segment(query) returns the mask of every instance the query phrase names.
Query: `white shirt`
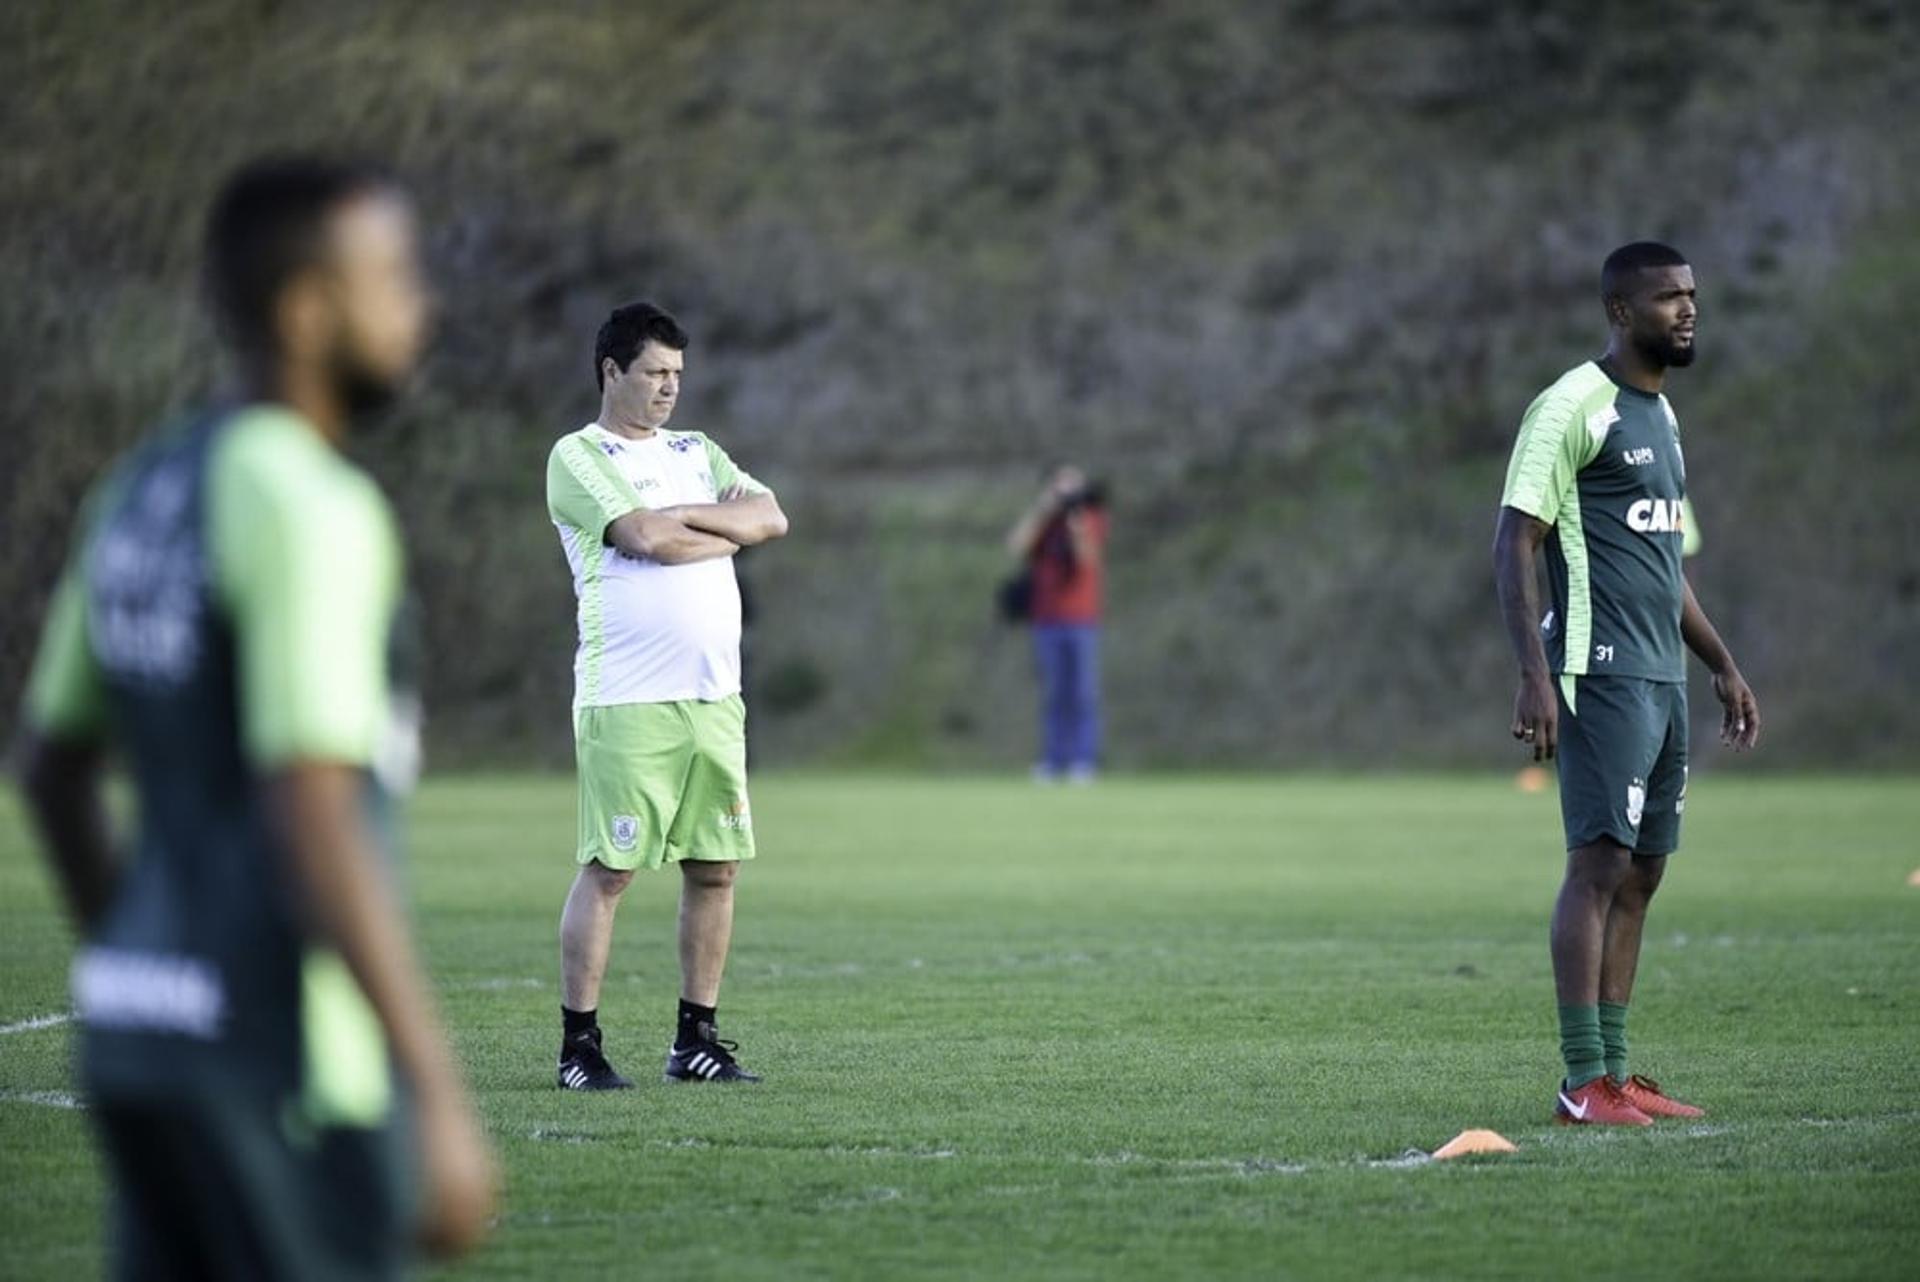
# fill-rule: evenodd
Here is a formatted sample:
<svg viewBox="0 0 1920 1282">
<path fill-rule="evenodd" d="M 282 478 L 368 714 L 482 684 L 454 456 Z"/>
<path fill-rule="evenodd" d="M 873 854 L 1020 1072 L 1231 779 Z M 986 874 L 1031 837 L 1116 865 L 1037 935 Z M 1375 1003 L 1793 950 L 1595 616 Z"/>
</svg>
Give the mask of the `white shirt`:
<svg viewBox="0 0 1920 1282">
<path fill-rule="evenodd" d="M 608 523 L 634 510 L 712 503 L 735 484 L 757 493 L 765 488 L 735 466 L 722 449 L 701 433 L 659 430 L 645 440 L 622 437 L 595 423 L 561 438 L 550 455 L 547 480 L 548 508 L 565 549 L 576 593 L 579 644 L 575 664 L 575 707 L 688 700 L 715 701 L 740 692 L 741 601 L 731 557 L 670 566 L 625 556 L 603 540 Z"/>
</svg>

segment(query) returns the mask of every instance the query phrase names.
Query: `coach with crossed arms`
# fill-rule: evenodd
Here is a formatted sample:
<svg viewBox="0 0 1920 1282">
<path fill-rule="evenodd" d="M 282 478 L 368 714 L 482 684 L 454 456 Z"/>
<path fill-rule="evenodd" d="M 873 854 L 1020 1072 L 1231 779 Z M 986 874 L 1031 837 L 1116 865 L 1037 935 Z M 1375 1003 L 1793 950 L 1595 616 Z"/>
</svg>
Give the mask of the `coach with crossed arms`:
<svg viewBox="0 0 1920 1282">
<path fill-rule="evenodd" d="M 562 438 L 550 452 L 547 502 L 573 574 L 578 622 L 574 715 L 579 783 L 578 870 L 561 917 L 563 1039 L 556 1077 L 561 1089 L 602 1090 L 632 1086 L 604 1055 L 597 1013 L 617 905 L 637 869 L 676 864 L 683 874 L 679 919 L 680 1000 L 664 1077 L 670 1081 L 754 1081 L 716 1031 L 716 1006 L 731 935 L 735 876 L 740 862 L 755 854 L 746 778 L 745 715 L 740 676 L 741 600 L 731 558 L 740 548 L 784 536 L 788 523 L 774 495 L 702 433 L 665 430 L 676 406 L 688 335 L 670 314 L 639 301 L 615 310 L 599 331 L 593 359 L 602 402 L 598 420 Z"/>
</svg>

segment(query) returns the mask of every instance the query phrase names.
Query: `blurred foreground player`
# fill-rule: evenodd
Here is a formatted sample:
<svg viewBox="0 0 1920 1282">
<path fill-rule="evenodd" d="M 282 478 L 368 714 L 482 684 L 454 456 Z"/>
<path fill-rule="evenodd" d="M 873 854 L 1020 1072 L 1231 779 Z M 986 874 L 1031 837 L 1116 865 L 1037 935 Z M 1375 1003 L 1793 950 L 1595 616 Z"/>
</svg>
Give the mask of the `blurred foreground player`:
<svg viewBox="0 0 1920 1282">
<path fill-rule="evenodd" d="M 1658 1116 L 1701 1116 L 1701 1110 L 1665 1096 L 1654 1082 L 1628 1072 L 1625 1027 L 1646 912 L 1678 840 L 1689 767 L 1685 650 L 1706 663 L 1723 710 L 1722 739 L 1741 751 L 1757 744 L 1761 722 L 1754 695 L 1687 583 L 1681 567 L 1687 520 L 1684 467 L 1676 418 L 1662 391 L 1667 370 L 1692 364 L 1697 310 L 1693 271 L 1677 250 L 1640 241 L 1615 251 L 1604 264 L 1601 291 L 1611 333 L 1606 354 L 1561 376 L 1527 410 L 1511 459 L 1494 542 L 1496 577 L 1505 622 L 1521 671 L 1511 733 L 1531 747 L 1535 760 L 1557 757 L 1568 860 L 1550 931 L 1566 1075 L 1557 1095 L 1556 1118 L 1565 1123 L 1645 1125 Z M 1535 558 L 1544 545 L 1552 595 L 1544 614 L 1538 598 Z"/>
<path fill-rule="evenodd" d="M 443 1254 L 473 1246 L 493 1209 L 496 1169 L 412 952 L 389 867 L 394 800 L 417 766 L 418 711 L 397 639 L 402 563 L 390 511 L 373 482 L 339 453 L 356 422 L 390 398 L 419 357 L 429 313 L 408 202 L 379 173 L 294 157 L 243 168 L 216 199 L 207 234 L 207 286 L 244 378 L 239 399 L 161 431 L 117 466 L 94 493 L 42 641 L 26 704 L 25 792 L 81 941 L 73 972 L 81 1076 L 114 1182 L 116 1273 L 139 1279 L 384 1278 L 400 1272 L 412 1235 Z M 139 797 L 139 832 L 124 852 L 109 831 L 100 789 L 107 751 L 123 759 Z"/>
</svg>

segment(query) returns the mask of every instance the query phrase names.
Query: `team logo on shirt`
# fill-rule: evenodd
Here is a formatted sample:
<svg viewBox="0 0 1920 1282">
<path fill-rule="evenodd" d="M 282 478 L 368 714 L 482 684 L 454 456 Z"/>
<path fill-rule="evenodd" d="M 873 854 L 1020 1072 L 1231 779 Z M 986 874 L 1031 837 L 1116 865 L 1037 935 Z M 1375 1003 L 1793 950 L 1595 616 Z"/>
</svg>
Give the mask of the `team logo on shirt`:
<svg viewBox="0 0 1920 1282">
<path fill-rule="evenodd" d="M 1596 446 L 1604 442 L 1612 427 L 1621 417 L 1617 409 L 1609 404 L 1596 410 L 1587 417 L 1585 426 Z"/>
<path fill-rule="evenodd" d="M 635 815 L 614 815 L 611 821 L 611 839 L 614 849 L 624 852 L 632 850 L 637 842 L 639 824 Z"/>
<path fill-rule="evenodd" d="M 694 437 L 690 435 L 673 436 L 668 442 L 669 448 L 678 453 L 685 453 L 694 448 L 697 443 Z"/>
<path fill-rule="evenodd" d="M 206 572 L 204 553 L 196 524 L 188 519 L 193 492 L 192 461 L 182 455 L 162 462 L 139 485 L 138 494 L 111 518 L 88 555 L 88 636 L 101 666 L 121 677 L 155 686 L 176 687 L 189 680 L 201 656 Z"/>
<path fill-rule="evenodd" d="M 1627 510 L 1626 523 L 1630 529 L 1640 533 L 1683 533 L 1685 524 L 1682 500 L 1676 499 L 1644 498 L 1633 503 Z"/>
<path fill-rule="evenodd" d="M 1635 777 L 1626 790 L 1626 813 L 1630 826 L 1637 829 L 1641 824 L 1646 796 L 1645 780 Z"/>
</svg>

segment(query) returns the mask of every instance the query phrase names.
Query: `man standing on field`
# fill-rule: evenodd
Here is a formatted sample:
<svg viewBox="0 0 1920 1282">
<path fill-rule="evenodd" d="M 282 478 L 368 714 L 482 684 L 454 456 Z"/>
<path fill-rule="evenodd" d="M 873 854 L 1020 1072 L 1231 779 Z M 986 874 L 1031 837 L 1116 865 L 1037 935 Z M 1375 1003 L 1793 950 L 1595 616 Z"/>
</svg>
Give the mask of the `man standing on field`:
<svg viewBox="0 0 1920 1282">
<path fill-rule="evenodd" d="M 1665 245 L 1640 241 L 1615 251 L 1602 267 L 1602 295 L 1611 333 L 1607 352 L 1563 375 L 1528 408 L 1510 461 L 1495 538 L 1496 577 L 1505 622 L 1521 671 L 1511 733 L 1532 748 L 1535 760 L 1557 757 L 1568 860 L 1550 931 L 1566 1075 L 1557 1095 L 1556 1119 L 1564 1123 L 1646 1125 L 1659 1116 L 1698 1117 L 1703 1111 L 1665 1096 L 1654 1081 L 1628 1072 L 1625 1025 L 1648 904 L 1678 843 L 1688 764 L 1685 649 L 1707 664 L 1724 713 L 1721 738 L 1739 751 L 1756 745 L 1761 725 L 1755 697 L 1681 572 L 1687 520 L 1683 461 L 1676 417 L 1662 392 L 1666 370 L 1692 364 L 1697 313 L 1693 272 L 1681 254 Z M 1552 594 L 1543 618 L 1536 581 L 1536 555 L 1544 545 Z"/>
<path fill-rule="evenodd" d="M 95 487 L 42 637 L 24 713 L 23 792 L 80 938 L 72 974 L 80 1075 L 114 1189 L 114 1277 L 232 1279 L 397 1278 L 412 1230 L 442 1253 L 470 1248 L 484 1232 L 496 1200 L 496 1168 L 412 946 L 390 864 L 398 852 L 396 809 L 418 761 L 418 713 L 399 535 L 384 495 L 346 453 L 412 371 L 426 341 L 430 309 L 410 201 L 379 171 L 310 156 L 257 161 L 234 174 L 214 203 L 205 238 L 205 281 L 240 377 L 233 396 L 155 433 Z M 105 776 L 117 756 L 138 798 L 138 822 L 123 841 L 108 820 Z"/>
<path fill-rule="evenodd" d="M 740 680 L 741 605 L 731 557 L 742 548 L 784 536 L 788 523 L 773 493 L 734 464 L 722 448 L 701 433 L 664 430 L 677 402 L 688 335 L 670 314 L 639 301 L 615 310 L 598 333 L 594 360 L 602 401 L 598 420 L 560 439 L 548 458 L 547 503 L 570 565 L 578 606 L 574 715 L 579 785 L 577 872 L 560 920 L 563 1036 L 556 1078 L 561 1089 L 602 1090 L 631 1087 L 604 1056 L 597 1012 L 618 902 L 637 869 L 677 863 L 683 876 L 678 929 L 681 984 L 676 1033 L 664 1069 L 668 1081 L 754 1081 L 716 1031 L 716 1006 L 731 934 L 737 864 L 755 855 L 746 780 L 745 713 Z"/>
</svg>

